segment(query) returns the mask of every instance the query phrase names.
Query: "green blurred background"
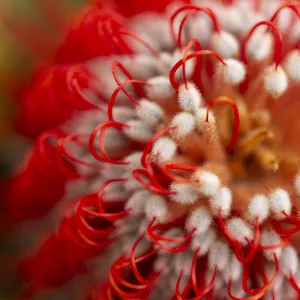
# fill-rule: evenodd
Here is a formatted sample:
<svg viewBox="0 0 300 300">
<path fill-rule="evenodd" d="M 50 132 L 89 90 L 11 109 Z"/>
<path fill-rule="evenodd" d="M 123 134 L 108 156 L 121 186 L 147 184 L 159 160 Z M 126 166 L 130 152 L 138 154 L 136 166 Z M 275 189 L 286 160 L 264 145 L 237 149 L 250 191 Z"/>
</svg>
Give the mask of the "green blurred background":
<svg viewBox="0 0 300 300">
<path fill-rule="evenodd" d="M 38 6 L 44 2 L 57 3 L 62 11 L 66 24 L 71 17 L 73 12 L 77 10 L 86 0 L 0 0 L 0 108 L 0 198 L 1 196 L 1 187 L 5 186 L 9 174 L 14 172 L 14 170 L 22 159 L 25 152 L 30 146 L 32 142 L 21 136 L 14 130 L 13 121 L 18 108 L 17 101 L 17 93 L 20 87 L 28 81 L 35 65 L 44 60 L 49 60 L 51 55 L 43 56 L 42 52 L 40 56 L 29 53 L 23 46 L 21 41 L 12 34 L 11 29 L 7 27 L 7 19 L 17 23 L 22 26 L 32 26 L 44 33 L 47 40 L 52 40 L 54 45 L 57 38 L 63 36 L 63 32 L 60 32 L 50 24 L 45 16 L 45 11 Z M 17 275 L 14 255 L 11 250 L 6 241 L 10 234 L 1 232 L 0 237 L 0 300 L 7 299 L 14 299 L 18 293 L 21 285 Z"/>
<path fill-rule="evenodd" d="M 13 35 L 4 20 L 8 19 L 25 26 L 30 26 L 41 31 L 46 38 L 54 42 L 57 37 L 62 36 L 62 32 L 59 32 L 47 22 L 44 11 L 38 6 L 43 6 L 43 3 L 57 3 L 63 14 L 66 24 L 74 10 L 81 6 L 83 2 L 88 2 L 85 0 L 0 0 L 0 102 L 0 178 L 3 179 L 13 167 L 17 165 L 24 152 L 30 144 L 30 142 L 16 134 L 13 127 L 13 121 L 17 108 L 16 94 L 19 87 L 26 82 L 35 63 L 46 58 L 28 53 L 18 38 Z"/>
</svg>

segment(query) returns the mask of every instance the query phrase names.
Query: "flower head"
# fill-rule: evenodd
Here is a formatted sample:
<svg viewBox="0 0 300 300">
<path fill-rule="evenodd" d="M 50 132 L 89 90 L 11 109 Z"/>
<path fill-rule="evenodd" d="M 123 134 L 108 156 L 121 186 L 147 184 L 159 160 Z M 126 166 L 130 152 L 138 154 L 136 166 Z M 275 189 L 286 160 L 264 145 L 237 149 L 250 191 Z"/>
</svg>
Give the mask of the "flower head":
<svg viewBox="0 0 300 300">
<path fill-rule="evenodd" d="M 294 35 L 299 35 L 296 25 L 300 17 L 297 4 L 274 1 L 274 10 L 265 9 L 265 1 L 201 1 L 201 5 L 172 3 L 160 15 L 146 11 L 124 20 L 113 13 L 91 9 L 69 34 L 67 41 L 81 39 L 85 47 L 77 50 L 85 52 L 91 49 L 89 60 L 74 64 L 53 66 L 38 75 L 32 93 L 39 98 L 30 98 L 27 102 L 30 120 L 44 129 L 57 125 L 64 133 L 57 141 L 57 158 L 61 171 L 68 177 L 65 199 L 76 196 L 76 201 L 68 201 L 68 209 L 56 231 L 24 269 L 29 279 L 39 287 L 52 286 L 83 270 L 87 261 L 99 255 L 102 262 L 111 261 L 108 274 L 101 279 L 104 285 L 96 285 L 94 295 L 110 299 L 171 299 L 199 299 L 203 297 L 239 299 L 256 299 L 284 291 L 299 293 L 297 270 L 298 254 L 292 237 L 300 231 L 300 218 L 295 214 L 299 192 L 299 164 L 297 80 L 298 48 Z M 51 257 L 60 269 L 62 263 L 66 268 L 55 282 L 56 270 L 48 272 L 42 263 Z M 279 16 L 286 11 L 292 12 L 287 16 L 291 28 L 280 28 Z M 59 247 L 66 250 L 57 262 L 51 250 Z M 39 111 L 45 114 L 37 114 L 36 99 L 44 99 Z M 195 24 L 201 24 L 205 30 L 195 32 Z M 94 36 L 94 21 L 100 36 Z M 96 54 L 102 40 L 104 44 Z M 43 272 L 43 283 L 39 280 Z"/>
</svg>

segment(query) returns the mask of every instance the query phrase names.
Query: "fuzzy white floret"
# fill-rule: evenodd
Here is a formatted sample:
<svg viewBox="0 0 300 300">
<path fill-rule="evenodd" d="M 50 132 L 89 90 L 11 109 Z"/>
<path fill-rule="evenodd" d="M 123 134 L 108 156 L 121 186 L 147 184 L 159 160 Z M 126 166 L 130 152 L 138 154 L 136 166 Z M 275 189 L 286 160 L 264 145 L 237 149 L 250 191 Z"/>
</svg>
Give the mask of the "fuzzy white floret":
<svg viewBox="0 0 300 300">
<path fill-rule="evenodd" d="M 289 279 L 290 274 L 295 275 L 296 272 L 298 268 L 299 262 L 299 261 L 296 249 L 293 247 L 289 245 L 283 249 L 280 261 L 280 269 Z"/>
<path fill-rule="evenodd" d="M 300 54 L 299 50 L 293 50 L 288 54 L 284 64 L 285 71 L 286 71 L 289 78 L 294 81 L 300 81 Z"/>
<path fill-rule="evenodd" d="M 212 221 L 212 217 L 210 213 L 206 208 L 202 207 L 201 207 L 192 211 L 190 215 L 188 217 L 185 226 L 187 230 L 187 231 L 191 231 L 196 228 L 195 235 L 204 235 L 211 225 Z"/>
<path fill-rule="evenodd" d="M 129 170 L 132 171 L 135 169 L 141 168 L 142 167 L 141 163 L 141 159 L 143 154 L 142 152 L 134 152 L 124 158 L 124 161 L 128 163 L 125 167 Z"/>
<path fill-rule="evenodd" d="M 170 197 L 172 201 L 185 205 L 187 205 L 195 203 L 199 197 L 199 195 L 196 189 L 192 184 L 188 183 L 177 183 L 175 182 L 171 184 L 170 188 L 171 192 L 176 193 L 170 196 Z"/>
<path fill-rule="evenodd" d="M 214 115 L 212 111 L 209 111 L 208 118 L 208 123 L 206 122 L 207 108 L 200 108 L 196 111 L 195 115 L 196 121 L 196 125 L 199 131 L 200 130 L 202 129 L 204 124 L 215 124 L 216 122 L 215 116 Z"/>
<path fill-rule="evenodd" d="M 185 84 L 181 84 L 178 91 L 178 103 L 180 108 L 185 111 L 190 112 L 195 112 L 200 106 L 202 102 L 201 95 L 199 91 L 196 86 L 192 83 L 188 83 L 188 87 L 186 90 Z"/>
<path fill-rule="evenodd" d="M 123 182 L 116 182 L 111 184 L 106 187 L 103 193 L 103 197 L 104 201 L 114 201 L 122 199 L 126 199 L 129 195 L 128 191 L 125 190 Z M 99 182 L 95 182 L 96 191 L 98 186 L 98 191 L 99 189 Z"/>
<path fill-rule="evenodd" d="M 253 232 L 251 228 L 243 219 L 237 217 L 230 219 L 227 223 L 227 227 L 232 236 L 239 242 L 243 245 L 247 245 L 247 240 L 253 240 L 254 234 L 253 236 Z"/>
<path fill-rule="evenodd" d="M 199 257 L 206 255 L 210 248 L 212 244 L 213 244 L 217 237 L 216 231 L 214 229 L 210 228 L 208 228 L 208 229 L 204 234 L 199 236 L 198 234 L 193 235 L 190 246 L 193 251 L 196 251 L 199 247 L 200 249 L 200 250 L 198 254 Z"/>
<path fill-rule="evenodd" d="M 145 190 L 136 191 L 127 201 L 125 205 L 125 209 L 130 209 L 130 214 L 134 215 L 138 215 L 144 212 L 145 205 L 148 200 L 152 194 L 149 191 L 144 189 Z"/>
<path fill-rule="evenodd" d="M 146 80 L 156 75 L 157 75 L 157 65 L 159 64 L 159 60 L 154 56 L 150 54 L 150 55 L 141 54 L 139 55 L 135 55 L 134 58 L 125 65 L 126 67 L 129 71 L 133 78 L 137 78 L 141 80 Z"/>
<path fill-rule="evenodd" d="M 214 292 L 215 290 L 219 295 L 223 289 L 224 291 L 224 284 L 227 285 L 227 283 L 224 283 L 224 281 L 220 273 L 218 271 L 213 285 Z M 205 280 L 207 284 L 211 281 L 213 277 L 214 271 L 213 269 L 208 269 L 206 272 L 205 276 Z"/>
<path fill-rule="evenodd" d="M 182 270 L 184 276 L 189 276 L 191 272 L 192 262 L 193 257 L 193 253 L 190 251 L 183 251 L 185 252 L 181 252 L 175 255 L 174 261 L 175 265 L 175 271 L 178 275 Z"/>
<path fill-rule="evenodd" d="M 300 174 L 298 174 L 295 176 L 294 183 L 294 187 L 297 195 L 300 196 Z"/>
<path fill-rule="evenodd" d="M 249 40 L 246 47 L 246 54 L 248 58 L 253 60 L 256 61 L 260 61 L 264 59 L 271 53 L 272 47 L 272 36 L 271 34 L 260 31 L 257 29 L 252 35 Z"/>
<path fill-rule="evenodd" d="M 220 70 L 224 79 L 224 81 L 234 85 L 241 83 L 245 79 L 246 75 L 246 69 L 244 64 L 238 60 L 234 59 L 226 59 L 225 61 L 226 65 L 220 64 Z"/>
<path fill-rule="evenodd" d="M 261 233 L 260 240 L 260 245 L 265 246 L 269 246 L 276 245 L 280 243 L 281 243 L 281 239 L 279 235 L 273 230 L 269 229 L 263 229 Z M 277 247 L 274 249 L 263 250 L 263 253 L 265 257 L 269 260 L 274 260 L 273 255 L 274 253 L 279 259 L 282 253 L 282 248 L 278 247 Z"/>
<path fill-rule="evenodd" d="M 264 87 L 267 93 L 268 92 L 273 98 L 277 98 L 283 94 L 286 90 L 288 86 L 288 80 L 286 75 L 282 68 L 278 66 L 277 70 L 273 65 L 266 70 L 264 77 Z"/>
<path fill-rule="evenodd" d="M 212 32 L 212 28 L 211 21 L 206 15 L 200 13 L 200 14 L 196 16 L 188 22 L 188 28 L 189 32 L 188 32 L 190 40 L 191 39 L 196 38 L 200 43 L 202 47 L 204 47 L 208 46 L 209 40 L 211 36 Z M 201 30 L 198 29 L 201 28 Z"/>
<path fill-rule="evenodd" d="M 137 180 L 132 176 L 132 172 L 127 172 L 124 174 L 124 178 L 128 179 L 124 182 L 124 189 L 129 192 L 133 192 L 140 189 L 144 187 L 141 182 L 140 182 Z"/>
<path fill-rule="evenodd" d="M 141 99 L 138 104 L 136 108 L 136 112 L 138 117 L 145 123 L 149 125 L 155 125 L 159 124 L 162 120 L 164 115 L 164 113 L 161 107 L 157 104 L 153 102 L 151 102 L 145 99 Z"/>
<path fill-rule="evenodd" d="M 183 113 L 178 113 L 172 120 L 170 126 L 171 127 L 175 127 L 175 129 L 176 130 L 172 131 L 172 136 L 177 139 L 177 138 L 181 138 L 184 137 L 192 132 L 195 126 L 195 120 L 194 116 L 189 113 L 185 112 L 181 112 Z"/>
<path fill-rule="evenodd" d="M 261 223 L 268 217 L 269 213 L 269 203 L 268 199 L 265 195 L 259 194 L 253 196 L 249 204 L 248 209 L 248 216 L 249 220 L 255 223 L 257 218 L 258 218 L 259 223 Z"/>
<path fill-rule="evenodd" d="M 224 272 L 222 273 L 225 280 L 227 282 L 228 282 L 230 278 L 232 281 L 236 281 L 240 279 L 241 277 L 242 272 L 243 268 L 241 263 L 238 260 L 235 255 L 236 254 L 232 254 L 229 259 L 227 266 L 224 270 Z"/>
<path fill-rule="evenodd" d="M 126 145 L 128 145 L 128 140 L 124 133 L 117 130 L 113 128 L 108 128 L 106 132 L 105 131 L 104 142 L 104 148 L 107 153 L 111 156 L 119 156 Z"/>
<path fill-rule="evenodd" d="M 209 197 L 215 195 L 219 189 L 221 184 L 219 177 L 215 174 L 211 172 L 205 171 L 201 170 L 203 169 L 199 169 L 195 172 L 194 176 L 197 181 L 197 187 L 200 193 L 201 193 L 205 196 Z"/>
<path fill-rule="evenodd" d="M 101 175 L 105 178 L 109 179 L 114 178 L 120 178 L 124 176 L 125 169 L 121 166 L 121 169 L 119 165 L 116 165 L 104 164 L 101 170 Z"/>
<path fill-rule="evenodd" d="M 171 264 L 169 256 L 164 253 L 159 255 L 158 256 L 155 260 L 153 264 L 153 269 L 157 272 L 161 273 L 162 275 L 166 275 L 170 274 L 170 273 L 172 269 L 172 264 Z"/>
<path fill-rule="evenodd" d="M 147 97 L 152 100 L 157 101 L 170 99 L 174 97 L 175 97 L 175 92 L 171 84 L 170 83 L 169 78 L 164 76 L 158 76 L 150 79 L 146 82 L 151 85 L 150 86 L 146 86 L 145 89 Z"/>
<path fill-rule="evenodd" d="M 148 198 L 145 207 L 145 212 L 148 218 L 148 219 L 152 220 L 155 216 L 158 220 L 159 221 L 163 221 L 164 217 L 167 215 L 168 211 L 168 206 L 167 206 L 165 198 L 161 197 L 163 196 L 156 195 L 152 195 L 152 196 Z"/>
<path fill-rule="evenodd" d="M 213 51 L 214 51 L 224 58 L 229 58 L 237 56 L 239 52 L 239 44 L 236 38 L 231 34 L 227 32 L 223 31 L 219 33 L 215 32 L 212 36 L 211 43 Z"/>
<path fill-rule="evenodd" d="M 292 206 L 290 197 L 288 192 L 283 189 L 279 188 L 277 188 L 269 195 L 270 208 L 273 214 L 275 219 L 280 220 L 285 218 L 285 215 L 282 213 L 285 212 L 285 214 L 290 215 Z"/>
<path fill-rule="evenodd" d="M 127 126 L 123 129 L 124 134 L 129 138 L 135 141 L 141 142 L 144 143 L 148 142 L 152 137 L 154 133 L 153 129 L 148 125 L 141 121 L 135 120 L 133 120 L 126 123 Z"/>
<path fill-rule="evenodd" d="M 130 120 L 135 118 L 136 117 L 135 112 L 133 109 L 123 106 L 115 106 L 113 110 L 113 116 L 116 121 L 122 123 L 124 123 Z"/>
<path fill-rule="evenodd" d="M 213 269 L 216 265 L 218 269 L 220 271 L 222 271 L 227 266 L 230 254 L 230 252 L 228 244 L 222 241 L 216 240 L 212 245 L 209 251 L 208 256 L 208 263 L 210 268 Z"/>
<path fill-rule="evenodd" d="M 174 64 L 174 60 L 173 55 L 167 52 L 164 52 L 160 53 L 160 62 L 157 67 L 158 68 L 158 72 L 159 74 L 167 77 Z"/>
<path fill-rule="evenodd" d="M 230 214 L 231 210 L 232 200 L 232 194 L 230 190 L 226 187 L 221 187 L 218 191 L 209 201 L 210 207 L 214 215 L 218 215 L 219 210 L 220 210 L 222 217 L 226 217 Z"/>
<path fill-rule="evenodd" d="M 267 263 L 264 269 L 265 269 L 265 272 L 267 280 L 270 281 L 273 277 L 276 272 L 275 264 L 271 262 L 270 262 L 268 263 Z M 277 295 L 278 290 L 281 288 L 284 281 L 284 276 L 281 274 L 283 273 L 279 273 L 273 286 L 272 287 L 276 294 Z M 260 281 L 262 282 L 261 278 L 260 276 Z"/>
<path fill-rule="evenodd" d="M 152 153 L 154 157 L 154 160 L 159 164 L 170 160 L 171 159 L 172 159 L 176 152 L 177 148 L 177 146 L 175 142 L 171 139 L 167 137 L 162 137 L 155 142 L 152 149 Z"/>
</svg>

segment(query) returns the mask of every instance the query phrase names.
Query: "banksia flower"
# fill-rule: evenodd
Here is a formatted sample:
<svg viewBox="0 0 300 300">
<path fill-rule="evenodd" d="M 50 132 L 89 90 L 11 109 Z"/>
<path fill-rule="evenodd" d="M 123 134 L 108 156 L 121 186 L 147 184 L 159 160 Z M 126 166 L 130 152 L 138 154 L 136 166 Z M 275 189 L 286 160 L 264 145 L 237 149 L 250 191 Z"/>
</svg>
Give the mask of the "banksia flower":
<svg viewBox="0 0 300 300">
<path fill-rule="evenodd" d="M 112 7 L 94 6 L 84 12 L 71 30 L 62 49 L 68 49 L 63 56 L 68 63 L 53 65 L 39 72 L 22 112 L 33 130 L 32 137 L 44 131 L 37 141 L 54 130 L 55 138 L 47 141 L 57 152 L 50 160 L 45 151 L 34 150 L 27 168 L 38 167 L 43 170 L 37 176 L 37 183 L 45 181 L 49 190 L 58 190 L 58 179 L 63 187 L 63 194 L 53 196 L 53 205 L 63 197 L 63 217 L 35 254 L 22 264 L 21 271 L 29 283 L 31 292 L 60 286 L 82 272 L 101 272 L 88 299 L 250 299 L 298 299 L 300 292 L 300 281 L 297 234 L 300 230 L 300 221 L 297 204 L 300 192 L 298 131 L 299 47 L 299 12 L 297 3 L 277 1 L 204 1 L 191 4 L 167 1 L 152 1 L 148 12 L 145 1 L 134 1 L 139 9 L 137 13 L 123 13 L 127 18 L 116 13 Z M 116 8 L 122 15 L 122 1 L 116 1 Z M 27 182 L 26 189 L 36 188 L 33 181 Z"/>
</svg>

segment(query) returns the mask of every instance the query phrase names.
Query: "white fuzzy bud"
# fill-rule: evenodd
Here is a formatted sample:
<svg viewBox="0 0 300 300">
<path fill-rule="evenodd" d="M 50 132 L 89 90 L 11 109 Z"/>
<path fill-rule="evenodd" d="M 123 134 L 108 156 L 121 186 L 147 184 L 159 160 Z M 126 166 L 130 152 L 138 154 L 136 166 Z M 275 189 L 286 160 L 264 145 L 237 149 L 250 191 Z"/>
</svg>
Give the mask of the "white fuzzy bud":
<svg viewBox="0 0 300 300">
<path fill-rule="evenodd" d="M 162 122 L 164 114 L 164 113 L 161 107 L 157 104 L 153 102 L 151 102 L 145 99 L 141 99 L 143 100 L 140 100 L 136 108 L 136 112 L 138 117 L 145 123 L 151 126 L 156 125 Z"/>
<path fill-rule="evenodd" d="M 142 152 L 135 152 L 129 155 L 124 158 L 124 161 L 128 163 L 125 167 L 131 171 L 134 171 L 132 170 L 140 168 L 142 167 L 141 163 L 141 159 L 143 154 Z"/>
<path fill-rule="evenodd" d="M 195 235 L 204 235 L 211 225 L 212 221 L 212 217 L 208 210 L 204 207 L 200 207 L 192 211 L 190 215 L 188 217 L 185 226 L 187 230 L 187 231 L 191 231 L 196 228 Z"/>
<path fill-rule="evenodd" d="M 176 152 L 177 148 L 177 146 L 175 142 L 171 139 L 167 137 L 163 137 L 159 139 L 154 143 L 152 150 L 153 159 L 159 164 L 161 164 L 168 161 L 172 159 Z"/>
<path fill-rule="evenodd" d="M 248 217 L 251 222 L 256 223 L 256 219 L 258 218 L 259 223 L 261 223 L 268 217 L 269 213 L 269 203 L 268 199 L 265 195 L 259 194 L 258 195 L 254 195 L 251 200 L 248 207 Z"/>
<path fill-rule="evenodd" d="M 235 59 L 226 59 L 225 61 L 226 65 L 224 65 L 220 63 L 220 70 L 225 82 L 229 83 L 230 84 L 235 85 L 240 83 L 243 82 L 246 76 L 246 72 L 245 65 L 239 61 Z"/>
<path fill-rule="evenodd" d="M 144 187 L 141 182 L 140 182 L 133 177 L 131 172 L 123 174 L 125 175 L 123 176 L 127 179 L 124 183 L 124 189 L 129 192 L 133 192 L 140 189 Z"/>
<path fill-rule="evenodd" d="M 269 229 L 263 229 L 261 233 L 260 240 L 260 245 L 263 246 L 272 246 L 281 243 L 281 239 L 279 235 L 273 230 Z M 280 247 L 276 247 L 275 249 L 271 249 L 263 250 L 263 253 L 265 257 L 269 260 L 274 260 L 273 255 L 274 253 L 279 259 L 282 253 L 282 248 Z"/>
<path fill-rule="evenodd" d="M 202 102 L 201 95 L 199 91 L 196 86 L 192 83 L 188 83 L 188 87 L 186 90 L 185 84 L 181 84 L 178 91 L 178 101 L 179 107 L 183 110 L 187 112 L 195 112 L 200 106 Z"/>
<path fill-rule="evenodd" d="M 237 281 L 241 278 L 243 267 L 242 269 L 242 264 L 238 261 L 235 255 L 236 254 L 232 254 L 228 262 L 227 266 L 222 273 L 225 280 L 227 283 L 230 279 L 234 282 Z"/>
<path fill-rule="evenodd" d="M 240 243 L 244 246 L 248 245 L 247 240 L 252 241 L 254 237 L 253 232 L 249 225 L 242 219 L 237 217 L 230 219 L 227 223 L 227 227 L 232 236 Z"/>
<path fill-rule="evenodd" d="M 232 200 L 232 194 L 230 190 L 226 187 L 221 187 L 218 191 L 209 201 L 210 207 L 214 215 L 218 215 L 219 210 L 221 213 L 222 217 L 226 217 L 230 214 L 231 210 Z"/>
<path fill-rule="evenodd" d="M 145 207 L 145 212 L 149 220 L 152 220 L 155 216 L 158 220 L 159 221 L 163 221 L 168 212 L 168 207 L 166 203 L 166 201 L 162 196 L 156 195 L 152 195 L 152 196 L 148 198 Z"/>
<path fill-rule="evenodd" d="M 264 59 L 271 53 L 273 40 L 271 34 L 260 31 L 257 28 L 250 38 L 247 44 L 246 49 L 246 54 L 249 59 L 256 61 L 261 61 Z"/>
<path fill-rule="evenodd" d="M 126 123 L 127 127 L 124 127 L 123 131 L 126 136 L 132 140 L 137 141 L 142 143 L 146 143 L 153 137 L 154 133 L 153 129 L 148 125 L 144 123 L 141 121 L 135 120 L 133 120 Z"/>
<path fill-rule="evenodd" d="M 289 53 L 285 61 L 284 66 L 286 72 L 289 78 L 294 81 L 300 81 L 300 54 L 299 50 L 294 50 Z"/>
<path fill-rule="evenodd" d="M 191 252 L 192 251 L 184 251 L 186 252 L 181 252 L 175 255 L 174 261 L 175 263 L 175 271 L 178 275 L 182 270 L 184 276 L 189 276 L 191 272 L 192 262 L 193 256 Z"/>
<path fill-rule="evenodd" d="M 125 209 L 130 209 L 130 214 L 134 215 L 138 215 L 144 212 L 145 205 L 148 200 L 152 194 L 149 191 L 144 189 L 145 190 L 136 191 L 127 201 L 125 205 Z"/>
<path fill-rule="evenodd" d="M 195 172 L 194 176 L 197 182 L 197 187 L 200 193 L 201 193 L 205 196 L 209 197 L 215 195 L 219 189 L 221 184 L 219 177 L 215 174 L 211 172 L 205 171 L 201 170 L 203 169 L 199 169 Z"/>
<path fill-rule="evenodd" d="M 199 108 L 196 112 L 195 114 L 196 124 L 197 129 L 201 131 L 205 125 L 214 124 L 216 123 L 216 120 L 214 115 L 212 111 L 209 111 L 208 118 L 208 122 L 206 122 L 207 108 Z"/>
<path fill-rule="evenodd" d="M 147 83 L 151 85 L 150 86 L 146 86 L 145 90 L 148 98 L 155 101 L 171 99 L 171 98 L 175 97 L 175 92 L 171 84 L 170 83 L 169 78 L 164 76 L 157 76 L 159 77 L 154 77 L 148 80 Z"/>
<path fill-rule="evenodd" d="M 130 120 L 135 118 L 136 117 L 135 112 L 133 109 L 123 106 L 115 106 L 113 110 L 113 114 L 114 120 L 118 121 L 116 122 L 124 123 Z"/>
<path fill-rule="evenodd" d="M 270 208 L 273 214 L 275 219 L 280 220 L 285 218 L 285 216 L 283 212 L 288 215 L 290 215 L 292 206 L 290 198 L 289 193 L 283 189 L 279 188 L 277 188 L 269 195 Z"/>
<path fill-rule="evenodd" d="M 282 254 L 280 261 L 280 269 L 289 279 L 290 275 L 290 274 L 295 275 L 298 268 L 299 262 L 299 261 L 296 249 L 293 247 L 289 245 L 283 249 Z"/>
<path fill-rule="evenodd" d="M 230 251 L 227 243 L 223 242 L 224 241 L 216 240 L 212 245 L 209 251 L 208 256 L 208 264 L 210 269 L 214 269 L 216 265 L 219 271 L 220 271 L 224 270 L 228 263 L 229 258 L 230 254 Z"/>
<path fill-rule="evenodd" d="M 264 87 L 267 93 L 269 93 L 273 98 L 277 98 L 283 94 L 286 90 L 288 86 L 288 80 L 286 75 L 282 68 L 278 66 L 277 70 L 273 65 L 266 70 L 264 77 Z"/>
<path fill-rule="evenodd" d="M 300 196 L 300 174 L 298 174 L 295 176 L 294 183 L 294 187 L 297 195 Z"/>
<path fill-rule="evenodd" d="M 158 58 L 152 55 L 139 54 L 134 56 L 133 60 L 129 60 L 126 66 L 130 72 L 133 78 L 137 78 L 141 80 L 146 80 L 156 75 L 157 64 L 159 63 Z"/>
<path fill-rule="evenodd" d="M 217 237 L 216 231 L 214 229 L 210 228 L 204 233 L 205 234 L 199 236 L 198 234 L 193 235 L 190 246 L 193 251 L 196 251 L 199 247 L 200 249 L 200 250 L 198 254 L 199 257 L 206 255 L 210 248 L 212 244 L 213 244 Z"/>
<path fill-rule="evenodd" d="M 185 205 L 193 204 L 194 203 L 198 200 L 199 196 L 199 195 L 196 189 L 192 184 L 188 183 L 177 183 L 175 182 L 171 184 L 170 188 L 171 192 L 176 193 L 170 196 L 170 197 L 172 201 Z"/>
<path fill-rule="evenodd" d="M 239 44 L 236 38 L 231 34 L 227 32 L 223 31 L 219 32 L 221 33 L 215 32 L 212 36 L 211 43 L 213 51 L 214 51 L 224 58 L 229 58 L 237 56 L 239 52 Z"/>
<path fill-rule="evenodd" d="M 195 120 L 194 116 L 189 113 L 183 112 L 182 113 L 178 113 L 172 120 L 170 126 L 171 127 L 175 127 L 175 128 L 172 132 L 172 137 L 178 139 L 184 137 L 192 132 L 195 126 Z"/>
</svg>

